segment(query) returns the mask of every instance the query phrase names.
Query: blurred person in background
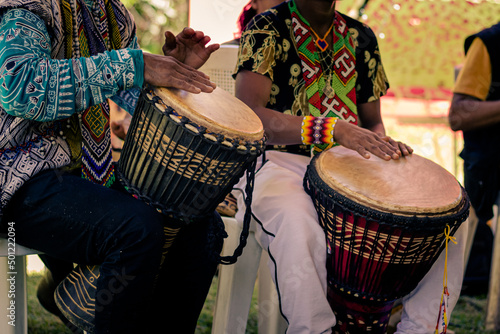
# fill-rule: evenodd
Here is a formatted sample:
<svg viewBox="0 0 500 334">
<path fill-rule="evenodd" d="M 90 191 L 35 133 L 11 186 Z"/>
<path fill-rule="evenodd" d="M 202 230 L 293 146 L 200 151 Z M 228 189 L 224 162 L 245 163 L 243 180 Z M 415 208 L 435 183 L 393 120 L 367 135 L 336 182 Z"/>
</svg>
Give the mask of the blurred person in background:
<svg viewBox="0 0 500 334">
<path fill-rule="evenodd" d="M 243 31 L 247 25 L 255 15 L 259 14 L 283 2 L 283 0 L 250 0 L 244 7 L 238 18 L 237 23 L 238 31 L 234 35 L 235 40 L 238 41 L 240 38 Z"/>
<path fill-rule="evenodd" d="M 478 217 L 477 230 L 469 232 L 475 234 L 464 280 L 464 293 L 473 294 L 486 293 L 488 289 L 493 242 L 493 233 L 487 222 L 493 218 L 493 207 L 498 198 L 500 187 L 500 35 L 500 23 L 499 23 L 466 38 L 464 43 L 465 55 L 465 61 L 458 75 L 449 112 L 449 122 L 453 131 L 463 131 L 464 147 L 460 155 L 464 162 L 464 186 L 467 191 L 475 215 L 471 213 L 471 218 Z"/>
</svg>

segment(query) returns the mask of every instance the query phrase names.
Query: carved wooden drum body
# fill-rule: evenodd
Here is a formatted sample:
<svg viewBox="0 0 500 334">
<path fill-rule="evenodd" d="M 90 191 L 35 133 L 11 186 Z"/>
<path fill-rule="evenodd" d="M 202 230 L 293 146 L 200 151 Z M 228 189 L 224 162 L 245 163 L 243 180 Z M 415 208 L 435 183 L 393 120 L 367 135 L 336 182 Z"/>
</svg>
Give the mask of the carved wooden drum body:
<svg viewBox="0 0 500 334">
<path fill-rule="evenodd" d="M 192 94 L 182 90 L 162 88 L 157 88 L 144 91 L 130 126 L 119 163 L 120 174 L 129 191 L 164 213 L 187 219 L 201 217 L 212 212 L 243 174 L 249 165 L 264 149 L 264 133 L 261 121 L 249 107 L 222 89 L 217 88 L 211 93 Z"/>
</svg>

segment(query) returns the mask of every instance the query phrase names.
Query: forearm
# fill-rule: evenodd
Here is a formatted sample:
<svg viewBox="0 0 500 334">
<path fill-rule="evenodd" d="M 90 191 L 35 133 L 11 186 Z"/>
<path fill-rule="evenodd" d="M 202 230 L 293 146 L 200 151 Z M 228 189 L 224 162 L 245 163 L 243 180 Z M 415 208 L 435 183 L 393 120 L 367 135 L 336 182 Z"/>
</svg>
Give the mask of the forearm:
<svg viewBox="0 0 500 334">
<path fill-rule="evenodd" d="M 453 131 L 460 131 L 458 130 L 466 131 L 479 129 L 500 122 L 500 101 L 482 101 L 466 95 L 456 94 L 453 97 L 449 114 L 449 120 L 450 126 Z"/>
<path fill-rule="evenodd" d="M 271 145 L 288 145 L 301 144 L 301 128 L 303 117 L 299 116 L 289 115 L 278 112 L 274 110 L 263 107 L 254 107 L 253 109 L 262 121 L 267 138 L 267 143 Z"/>
<path fill-rule="evenodd" d="M 272 88 L 272 82 L 269 77 L 247 70 L 243 70 L 237 73 L 235 81 L 235 96 L 252 109 L 262 121 L 265 133 L 267 137 L 267 143 L 273 145 L 292 145 L 301 143 L 301 128 L 303 117 L 282 113 L 272 109 L 266 108 Z"/>
<path fill-rule="evenodd" d="M 110 99 L 114 102 L 120 107 L 125 110 L 132 116 L 134 112 L 142 89 L 142 87 L 135 87 L 128 90 L 124 90 L 119 92 Z M 139 50 L 140 48 L 138 41 L 137 36 L 135 36 L 126 47 L 130 49 Z"/>
<path fill-rule="evenodd" d="M 358 104 L 358 113 L 360 122 L 362 127 L 367 129 L 381 136 L 385 136 L 385 129 L 381 115 L 381 104 L 379 99 L 371 102 L 364 103 Z"/>
<path fill-rule="evenodd" d="M 137 77 L 133 74 L 137 66 L 133 63 L 132 58 L 126 50 L 120 50 L 105 53 L 94 57 L 75 60 L 29 59 L 17 63 L 10 73 L 2 73 L 4 77 L 3 84 L 0 88 L 2 106 L 10 115 L 41 121 L 49 121 L 66 118 L 75 112 L 80 112 L 91 106 L 99 104 L 119 91 L 142 85 L 142 79 Z"/>
<path fill-rule="evenodd" d="M 301 134 L 303 130 L 304 121 L 304 117 L 284 114 L 273 110 L 262 107 L 253 107 L 253 109 L 260 118 L 263 123 L 266 134 L 268 138 L 268 143 L 274 145 L 291 145 L 304 143 L 304 138 Z M 379 118 L 373 117 L 374 118 L 366 117 L 362 127 L 375 133 L 380 136 L 385 136 L 385 128 L 380 116 Z M 344 120 L 338 120 L 339 128 L 332 124 L 328 127 L 334 127 L 332 140 L 335 141 L 336 135 L 341 136 L 343 131 L 347 133 L 353 128 Z"/>
</svg>

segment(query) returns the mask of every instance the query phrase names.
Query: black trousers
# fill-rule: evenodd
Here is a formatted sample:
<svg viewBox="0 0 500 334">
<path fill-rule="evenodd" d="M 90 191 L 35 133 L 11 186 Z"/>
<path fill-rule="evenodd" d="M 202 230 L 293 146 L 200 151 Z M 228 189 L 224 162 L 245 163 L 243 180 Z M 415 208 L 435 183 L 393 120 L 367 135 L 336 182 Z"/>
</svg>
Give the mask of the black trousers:
<svg viewBox="0 0 500 334">
<path fill-rule="evenodd" d="M 100 265 L 100 274 L 97 284 L 97 295 L 100 289 L 106 289 L 119 272 L 127 278 L 126 284 L 112 299 L 101 302 L 96 297 L 95 333 L 153 333 L 159 328 L 165 333 L 193 333 L 217 267 L 216 256 L 222 248 L 222 237 L 213 235 L 213 226 L 220 228 L 221 220 L 217 212 L 203 221 L 186 224 L 169 218 L 128 194 L 117 181 L 112 188 L 106 188 L 84 180 L 78 175 L 52 170 L 38 174 L 20 188 L 4 210 L 2 220 L 4 228 L 9 222 L 14 223 L 17 243 L 44 252 L 46 263 L 56 271 L 56 275 L 63 275 L 71 263 Z M 165 244 L 165 226 L 174 227 L 182 226 L 175 240 L 162 262 L 163 248 Z"/>
</svg>

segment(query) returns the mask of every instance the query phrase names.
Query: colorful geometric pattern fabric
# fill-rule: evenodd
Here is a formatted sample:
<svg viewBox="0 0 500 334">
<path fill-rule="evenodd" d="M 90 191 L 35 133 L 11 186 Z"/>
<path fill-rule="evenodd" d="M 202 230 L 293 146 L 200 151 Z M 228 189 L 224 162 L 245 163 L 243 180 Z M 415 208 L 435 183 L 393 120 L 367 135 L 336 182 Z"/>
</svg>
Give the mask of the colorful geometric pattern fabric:
<svg viewBox="0 0 500 334">
<path fill-rule="evenodd" d="M 331 64 L 325 64 L 328 68 L 323 68 L 312 32 L 310 25 L 297 9 L 295 1 L 288 2 L 292 20 L 292 27 L 299 56 L 302 63 L 302 70 L 306 88 L 306 92 L 310 106 L 310 114 L 317 117 L 335 117 L 349 121 L 354 124 L 358 124 L 355 87 L 355 67 L 356 63 L 354 45 L 347 27 L 346 22 L 338 12 L 336 12 L 333 25 L 333 58 Z M 313 152 L 317 153 L 333 146 L 333 144 L 314 144 Z M 324 78 L 328 74 L 328 80 Z M 331 93 L 327 93 L 328 88 Z"/>
<path fill-rule="evenodd" d="M 273 81 L 267 107 L 283 113 L 300 116 L 311 116 L 311 107 L 306 90 L 306 84 L 302 62 L 295 41 L 292 24 L 292 18 L 288 3 L 284 2 L 273 9 L 256 16 L 248 25 L 242 34 L 236 72 L 247 70 L 269 77 Z M 345 22 L 352 41 L 352 51 L 356 60 L 354 73 L 349 84 L 353 84 L 355 97 L 350 95 L 350 101 L 356 101 L 356 105 L 374 101 L 385 95 L 389 86 L 381 60 L 376 37 L 369 27 L 339 12 Z M 268 148 L 283 151 L 310 156 L 312 151 L 308 145 L 292 145 L 280 146 L 276 145 Z M 324 64 L 333 64 L 335 56 L 333 50 L 328 49 L 323 52 L 319 51 L 318 56 Z M 357 118 L 354 113 L 348 114 L 348 108 L 344 106 L 345 102 L 341 101 L 336 109 L 341 110 L 343 118 L 355 122 Z M 285 126 L 283 123 L 275 126 Z"/>
<path fill-rule="evenodd" d="M 67 27 L 76 27 L 72 29 L 77 32 L 76 37 L 72 34 L 66 34 L 66 46 L 80 43 L 80 56 L 87 57 L 101 53 L 107 50 L 121 48 L 121 36 L 117 32 L 118 28 L 115 16 L 107 14 L 107 8 L 111 9 L 108 1 L 102 0 L 95 1 L 91 7 L 87 7 L 81 0 L 74 2 L 62 0 L 63 16 Z M 110 186 L 115 179 L 112 161 L 109 119 L 109 107 L 106 101 L 99 105 L 93 105 L 84 111 L 81 118 L 82 148 L 82 177 L 99 184 Z M 95 85 L 102 87 L 106 85 L 106 78 L 95 72 L 89 79 Z M 68 48 L 68 53 L 65 58 L 71 58 L 74 52 Z M 108 30 L 112 31 L 111 38 Z"/>
<path fill-rule="evenodd" d="M 143 67 L 142 52 L 138 48 L 132 17 L 118 0 L 106 0 L 93 7 L 94 1 L 79 2 L 81 8 L 90 6 L 86 13 L 92 13 L 92 20 L 98 17 L 100 23 L 94 26 L 109 25 L 104 18 L 115 20 L 117 29 L 106 31 L 103 27 L 94 29 L 90 35 L 106 45 L 104 52 L 83 59 L 79 39 L 68 39 L 64 36 L 78 36 L 78 26 L 68 26 L 62 19 L 62 11 L 77 7 L 77 1 L 4 0 L 0 4 L 0 86 L 0 170 L 1 206 L 5 205 L 13 194 L 27 180 L 40 171 L 49 169 L 81 167 L 82 145 L 88 147 L 88 156 L 94 154 L 99 157 L 96 163 L 89 161 L 90 168 L 95 168 L 103 184 L 109 181 L 106 177 L 107 160 L 106 145 L 95 145 L 95 140 L 108 140 L 110 133 L 105 124 L 109 111 L 105 105 L 101 115 L 88 115 L 81 117 L 84 110 L 102 103 L 120 93 L 120 100 L 127 101 L 130 106 L 134 106 L 136 93 L 130 95 L 131 90 L 139 90 L 143 83 Z M 81 125 L 84 121 L 94 128 L 93 137 L 85 141 L 82 137 Z M 116 50 L 106 51 L 116 40 L 117 35 L 121 36 L 121 44 L 115 43 Z M 93 41 L 88 43 L 88 48 L 91 53 L 97 44 Z M 101 15 L 104 10 L 113 10 L 114 15 Z M 27 90 L 19 89 L 28 81 Z M 77 22 L 76 16 L 69 21 Z M 95 176 L 89 170 L 88 175 Z"/>
<path fill-rule="evenodd" d="M 316 48 L 310 25 L 297 9 L 294 1 L 289 2 L 292 19 L 292 26 L 299 55 L 303 65 L 303 75 L 306 82 L 306 90 L 309 101 L 312 105 L 310 111 L 313 116 L 334 117 L 342 117 L 339 113 L 335 113 L 332 108 L 328 108 L 325 100 L 328 100 L 328 96 L 323 91 L 328 82 L 325 77 L 328 73 L 325 71 L 333 71 L 334 78 L 331 82 L 336 98 L 344 100 L 349 109 L 355 114 L 357 109 L 354 83 L 355 71 L 355 51 L 353 42 L 348 31 L 346 22 L 338 12 L 336 12 L 334 27 L 334 44 L 333 48 L 334 56 L 333 61 L 327 69 L 323 69 L 319 56 L 319 52 Z M 357 120 L 352 122 L 356 124 Z"/>
<path fill-rule="evenodd" d="M 323 144 L 327 144 L 329 146 L 335 144 L 334 132 L 335 126 L 339 118 L 335 117 L 326 117 L 304 116 L 301 127 L 301 134 L 302 142 L 307 145 L 314 145 L 318 146 Z"/>
</svg>

